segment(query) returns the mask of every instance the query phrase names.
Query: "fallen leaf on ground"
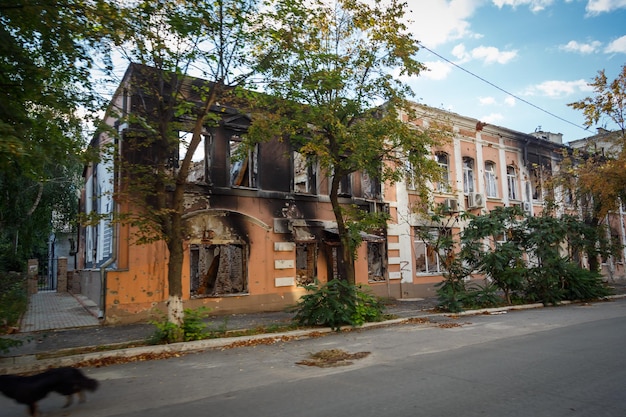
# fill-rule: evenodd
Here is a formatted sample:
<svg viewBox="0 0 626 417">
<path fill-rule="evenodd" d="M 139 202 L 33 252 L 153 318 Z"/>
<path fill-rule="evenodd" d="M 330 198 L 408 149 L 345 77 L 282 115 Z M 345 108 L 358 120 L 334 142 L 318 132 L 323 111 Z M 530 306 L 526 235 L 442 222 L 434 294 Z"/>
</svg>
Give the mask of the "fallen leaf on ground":
<svg viewBox="0 0 626 417">
<path fill-rule="evenodd" d="M 364 358 L 370 354 L 370 352 L 358 352 L 352 354 L 339 349 L 330 349 L 328 350 L 323 350 L 319 352 L 311 354 L 309 359 L 297 362 L 295 364 L 310 366 L 316 366 L 324 368 L 327 367 L 334 367 L 350 365 L 353 363 L 352 360 Z"/>
</svg>

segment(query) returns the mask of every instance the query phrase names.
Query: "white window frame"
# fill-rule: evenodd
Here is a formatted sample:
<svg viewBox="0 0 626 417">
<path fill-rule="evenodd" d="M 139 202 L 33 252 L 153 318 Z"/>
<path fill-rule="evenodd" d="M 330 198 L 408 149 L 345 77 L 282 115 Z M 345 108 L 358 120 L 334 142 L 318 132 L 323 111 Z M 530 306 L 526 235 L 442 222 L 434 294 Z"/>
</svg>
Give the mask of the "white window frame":
<svg viewBox="0 0 626 417">
<path fill-rule="evenodd" d="M 463 157 L 462 161 L 463 167 L 463 187 L 465 195 L 469 195 L 475 192 L 474 168 L 475 164 L 474 163 L 474 159 L 470 157 Z"/>
<path fill-rule="evenodd" d="M 485 190 L 487 197 L 496 198 L 498 197 L 498 192 L 496 172 L 496 164 L 491 161 L 485 161 L 485 173 L 484 171 L 485 178 Z"/>
<path fill-rule="evenodd" d="M 517 172 L 516 168 L 511 165 L 506 166 L 507 172 L 507 178 L 508 194 L 509 200 L 519 200 L 518 186 Z"/>
<path fill-rule="evenodd" d="M 450 160 L 449 155 L 445 152 L 437 152 L 435 155 L 436 161 L 443 171 L 442 180 L 437 185 L 437 190 L 443 193 L 447 193 L 451 191 L 450 182 L 450 175 L 449 164 Z M 442 157 L 445 158 L 445 162 L 441 160 Z"/>
</svg>

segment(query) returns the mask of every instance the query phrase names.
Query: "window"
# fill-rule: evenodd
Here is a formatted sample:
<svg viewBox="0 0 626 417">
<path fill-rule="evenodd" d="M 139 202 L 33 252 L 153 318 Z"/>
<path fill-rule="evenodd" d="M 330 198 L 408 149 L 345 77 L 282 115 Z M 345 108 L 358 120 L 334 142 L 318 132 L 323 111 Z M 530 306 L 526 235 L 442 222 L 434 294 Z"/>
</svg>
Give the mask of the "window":
<svg viewBox="0 0 626 417">
<path fill-rule="evenodd" d="M 411 190 L 415 190 L 416 188 L 416 184 L 415 171 L 413 167 L 413 166 L 409 160 L 406 160 L 405 163 L 406 185 L 407 189 Z"/>
<path fill-rule="evenodd" d="M 371 282 L 379 282 L 385 280 L 384 271 L 384 243 L 380 242 L 368 241 L 367 244 L 368 270 L 368 280 Z"/>
<path fill-rule="evenodd" d="M 507 176 L 508 196 L 509 200 L 519 200 L 518 188 L 517 187 L 518 182 L 517 177 L 517 173 L 515 167 L 511 166 L 507 166 Z"/>
<path fill-rule="evenodd" d="M 316 243 L 296 243 L 296 281 L 297 285 L 301 286 L 313 284 L 315 282 L 316 272 L 316 255 L 317 247 Z"/>
<path fill-rule="evenodd" d="M 485 162 L 485 189 L 487 197 L 498 197 L 497 189 L 496 172 L 496 164 L 490 161 Z"/>
<path fill-rule="evenodd" d="M 540 167 L 533 167 L 530 171 L 530 184 L 532 195 L 532 200 L 543 200 L 543 195 L 542 180 L 541 171 Z"/>
<path fill-rule="evenodd" d="M 257 145 L 254 149 L 246 151 L 239 136 L 234 136 L 229 140 L 230 160 L 230 176 L 231 186 L 242 187 L 256 188 L 257 184 Z"/>
<path fill-rule="evenodd" d="M 439 274 L 443 272 L 443 269 L 441 264 L 439 255 L 436 250 L 436 242 L 438 242 L 440 230 L 436 228 L 417 227 L 415 233 L 414 247 L 415 251 L 415 256 L 416 274 Z M 449 233 L 449 229 L 445 229 L 442 233 Z"/>
<path fill-rule="evenodd" d="M 187 179 L 190 182 L 206 182 L 207 170 L 206 168 L 208 161 L 205 156 L 206 152 L 206 139 L 205 135 L 201 135 L 200 141 L 192 157 L 192 160 Z M 179 131 L 179 158 L 184 158 L 186 154 L 192 138 L 192 132 Z"/>
<path fill-rule="evenodd" d="M 438 164 L 442 169 L 442 177 L 441 181 L 437 186 L 437 190 L 440 192 L 450 192 L 449 173 L 449 158 L 447 153 L 443 152 L 438 152 L 436 155 L 436 160 Z"/>
<path fill-rule="evenodd" d="M 376 199 L 380 198 L 381 190 L 380 181 L 376 178 L 370 176 L 366 171 L 361 171 L 361 181 L 362 197 L 368 199 Z"/>
<path fill-rule="evenodd" d="M 210 244 L 206 245 L 192 245 L 190 249 L 191 295 L 199 295 L 218 296 L 222 295 L 247 293 L 247 277 L 244 246 L 235 244 Z"/>
<path fill-rule="evenodd" d="M 467 157 L 463 157 L 463 178 L 464 194 L 469 195 L 475 191 L 474 180 L 474 159 Z"/>
<path fill-rule="evenodd" d="M 349 174 L 344 176 L 343 176 L 340 181 L 338 191 L 338 196 L 344 197 L 348 197 L 352 196 L 352 188 L 351 177 L 353 177 Z"/>
<path fill-rule="evenodd" d="M 314 162 L 310 159 L 308 159 L 302 154 L 294 150 L 293 155 L 293 166 L 294 170 L 293 185 L 294 192 L 298 193 L 315 194 L 316 192 L 316 171 Z"/>
</svg>

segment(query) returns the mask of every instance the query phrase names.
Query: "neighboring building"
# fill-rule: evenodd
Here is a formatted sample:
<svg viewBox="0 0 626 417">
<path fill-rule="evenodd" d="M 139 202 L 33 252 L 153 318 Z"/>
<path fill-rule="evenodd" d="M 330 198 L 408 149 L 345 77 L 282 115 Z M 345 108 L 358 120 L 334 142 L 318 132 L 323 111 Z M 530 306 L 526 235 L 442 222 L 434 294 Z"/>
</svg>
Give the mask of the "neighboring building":
<svg viewBox="0 0 626 417">
<path fill-rule="evenodd" d="M 603 128 L 597 128 L 597 134 L 584 138 L 568 142 L 569 146 L 574 149 L 581 149 L 594 154 L 599 154 L 608 157 L 614 157 L 621 150 L 620 141 L 622 133 L 618 131 L 610 131 Z"/>
<path fill-rule="evenodd" d="M 328 195 L 329 177 L 285 141 L 271 140 L 260 144 L 242 160 L 231 158 L 250 123 L 249 116 L 223 102 L 212 109 L 220 118 L 219 127 L 206 129 L 200 154 L 189 177 L 185 217 L 190 225 L 183 269 L 183 296 L 186 307 L 208 306 L 216 313 L 276 311 L 295 304 L 304 291 L 301 285 L 327 281 L 341 272 L 339 241 Z M 434 203 L 448 205 L 452 215 L 466 210 L 479 215 L 498 206 L 518 205 L 533 216 L 542 212 L 544 199 L 550 192 L 544 184 L 550 173 L 557 169 L 564 148 L 558 134 L 545 138 L 483 123 L 474 119 L 416 104 L 418 119 L 405 122 L 424 126 L 435 120 L 443 120 L 454 129 L 451 140 L 432 151 L 432 156 L 446 172 L 442 183 L 432 184 Z M 413 212 L 418 197 L 412 188 L 410 179 L 394 184 L 381 184 L 359 172 L 343 180 L 341 189 L 342 203 L 356 205 L 367 211 L 387 211 L 391 217 L 387 230 L 377 235 L 364 233 L 355 264 L 357 283 L 369 285 L 377 295 L 399 298 L 435 295 L 434 285 L 443 279 L 438 257 L 416 235 L 416 229 L 431 226 Z M 74 275 L 81 292 L 100 306 L 101 315 L 108 323 L 144 321 L 158 308 L 164 309 L 167 298 L 167 250 L 163 241 L 145 245 L 133 245 L 134 229 L 125 225 L 112 225 L 104 220 L 98 224 L 82 228 L 79 241 L 78 270 Z M 103 132 L 94 137 L 91 146 L 98 150 L 115 141 L 123 154 L 128 144 L 140 137 L 138 127 L 119 122 L 121 117 L 144 111 L 145 98 L 138 80 L 146 67 L 131 65 L 113 98 L 104 123 L 120 132 L 117 140 Z M 106 215 L 120 209 L 112 197 L 120 179 L 110 158 L 86 167 L 84 173 L 85 185 L 81 199 L 82 212 Z M 453 228 L 464 228 L 462 221 L 456 221 Z M 196 84 L 203 80 L 189 79 Z"/>
<path fill-rule="evenodd" d="M 452 126 L 453 136 L 449 143 L 432 150 L 433 156 L 445 172 L 442 183 L 432 185 L 434 203 L 447 206 L 453 219 L 450 233 L 455 234 L 466 226 L 458 216 L 459 211 L 467 211 L 476 214 L 486 213 L 498 206 L 519 206 L 532 216 L 542 213 L 544 199 L 550 192 L 545 183 L 550 174 L 556 170 L 561 159 L 563 146 L 558 135 L 550 135 L 551 140 L 484 123 L 475 119 L 429 107 L 416 105 L 418 120 L 408 122 L 423 125 L 435 121 L 444 122 Z M 394 221 L 389 224 L 388 235 L 390 277 L 392 284 L 391 295 L 395 297 L 418 297 L 435 294 L 433 285 L 442 280 L 442 270 L 438 255 L 419 237 L 418 228 L 430 228 L 433 234 L 441 232 L 440 225 L 431 225 L 428 220 L 416 214 L 412 209 L 418 201 L 409 178 L 406 182 L 399 182 L 393 187 L 396 200 L 388 202 L 392 208 Z"/>
<path fill-rule="evenodd" d="M 602 274 L 614 279 L 626 277 L 626 267 L 623 262 L 626 258 L 626 228 L 625 221 L 626 209 L 623 202 L 618 205 L 617 210 L 610 212 L 605 219 L 605 223 L 608 228 L 608 232 L 611 242 L 618 244 L 622 247 L 621 256 L 602 259 Z M 619 131 L 610 131 L 603 128 L 597 128 L 597 134 L 567 143 L 571 148 L 581 150 L 593 154 L 603 156 L 607 158 L 615 158 L 621 150 L 621 143 L 623 143 L 623 132 Z"/>
</svg>

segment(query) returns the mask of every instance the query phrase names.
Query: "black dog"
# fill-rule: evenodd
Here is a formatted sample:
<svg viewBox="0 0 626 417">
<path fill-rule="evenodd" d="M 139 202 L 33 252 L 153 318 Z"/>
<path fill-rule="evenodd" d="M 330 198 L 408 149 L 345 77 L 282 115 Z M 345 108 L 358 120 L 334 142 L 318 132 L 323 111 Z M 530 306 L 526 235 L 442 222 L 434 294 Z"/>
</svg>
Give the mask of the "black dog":
<svg viewBox="0 0 626 417">
<path fill-rule="evenodd" d="M 79 394 L 79 402 L 85 402 L 84 390 L 95 391 L 99 384 L 97 380 L 86 377 L 79 369 L 68 367 L 64 367 L 48 370 L 42 373 L 30 376 L 6 375 L 0 375 L 0 392 L 19 403 L 28 405 L 31 416 L 37 416 L 38 412 L 37 407 L 37 402 L 45 397 L 51 392 L 55 392 L 67 396 L 65 408 L 72 404 L 73 394 Z"/>
</svg>

